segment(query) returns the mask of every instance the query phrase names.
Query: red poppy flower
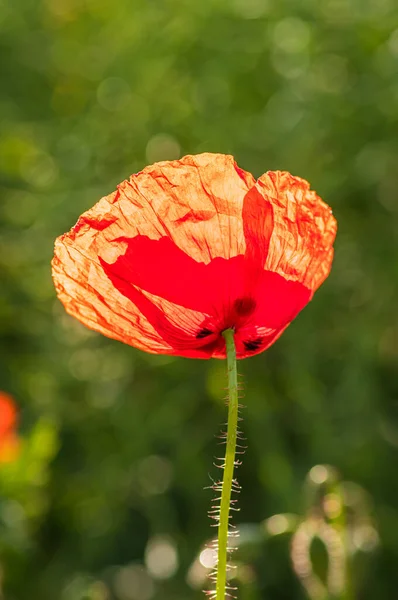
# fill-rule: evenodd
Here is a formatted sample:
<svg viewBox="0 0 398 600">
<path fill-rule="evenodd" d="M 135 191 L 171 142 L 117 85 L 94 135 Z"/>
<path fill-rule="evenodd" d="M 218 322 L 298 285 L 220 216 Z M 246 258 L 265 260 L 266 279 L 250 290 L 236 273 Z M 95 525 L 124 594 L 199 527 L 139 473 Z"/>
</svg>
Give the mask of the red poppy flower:
<svg viewBox="0 0 398 600">
<path fill-rule="evenodd" d="M 13 399 L 10 395 L 4 392 L 0 391 L 0 462 L 7 462 L 16 457 L 19 445 L 19 441 L 15 431 L 17 423 L 17 409 Z"/>
<path fill-rule="evenodd" d="M 266 173 L 258 179 L 238 167 L 231 156 L 205 153 L 175 161 L 153 164 L 119 185 L 117 191 L 103 198 L 90 210 L 82 215 L 73 229 L 56 240 L 53 263 L 53 275 L 58 295 L 68 312 L 90 328 L 148 352 L 199 358 L 225 358 L 225 342 L 221 332 L 233 327 L 238 359 L 257 354 L 270 346 L 308 302 L 329 273 L 332 262 L 336 223 L 329 207 L 311 190 L 305 180 L 280 171 Z"/>
</svg>

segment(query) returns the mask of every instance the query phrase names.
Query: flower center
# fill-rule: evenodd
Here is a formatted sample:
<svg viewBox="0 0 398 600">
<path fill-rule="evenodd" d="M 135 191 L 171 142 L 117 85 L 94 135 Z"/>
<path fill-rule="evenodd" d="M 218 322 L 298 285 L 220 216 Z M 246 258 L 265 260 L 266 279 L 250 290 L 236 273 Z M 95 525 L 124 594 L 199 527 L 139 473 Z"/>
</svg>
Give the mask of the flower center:
<svg viewBox="0 0 398 600">
<path fill-rule="evenodd" d="M 202 328 L 198 330 L 195 336 L 197 340 L 202 340 L 210 336 L 221 336 L 223 331 L 229 328 L 231 328 L 237 331 L 243 326 L 247 318 L 255 311 L 257 306 L 256 302 L 251 296 L 241 296 L 234 301 L 229 313 L 219 320 L 211 323 L 203 323 Z M 262 340 L 254 339 L 252 342 L 248 341 L 249 346 L 245 349 L 250 350 L 256 350 L 261 344 Z"/>
</svg>

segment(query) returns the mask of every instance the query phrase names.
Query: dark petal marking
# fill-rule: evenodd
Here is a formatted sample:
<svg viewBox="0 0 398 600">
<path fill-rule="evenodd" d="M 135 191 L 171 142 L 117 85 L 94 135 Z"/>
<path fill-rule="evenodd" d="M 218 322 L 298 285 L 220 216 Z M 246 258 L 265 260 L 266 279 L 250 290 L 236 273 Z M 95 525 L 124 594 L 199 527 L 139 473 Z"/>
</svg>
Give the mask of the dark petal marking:
<svg viewBox="0 0 398 600">
<path fill-rule="evenodd" d="M 247 316 L 253 313 L 256 307 L 256 302 L 252 297 L 246 296 L 237 299 L 234 303 L 234 308 L 237 314 L 241 316 Z"/>
<path fill-rule="evenodd" d="M 253 340 L 248 340 L 243 342 L 244 348 L 248 351 L 254 351 L 258 350 L 261 346 L 263 342 L 263 338 L 260 337 Z"/>
<path fill-rule="evenodd" d="M 206 328 L 202 328 L 196 335 L 196 339 L 201 339 L 213 334 L 214 332 Z"/>
</svg>

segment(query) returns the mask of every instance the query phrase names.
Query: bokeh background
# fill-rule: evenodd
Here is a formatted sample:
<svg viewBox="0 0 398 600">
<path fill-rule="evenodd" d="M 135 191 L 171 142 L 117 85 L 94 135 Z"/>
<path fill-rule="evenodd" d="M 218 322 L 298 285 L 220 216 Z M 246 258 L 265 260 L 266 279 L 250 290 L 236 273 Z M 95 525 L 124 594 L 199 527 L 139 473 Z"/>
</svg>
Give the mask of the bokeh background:
<svg viewBox="0 0 398 600">
<path fill-rule="evenodd" d="M 398 404 L 398 280 L 398 8 L 395 0 L 200 0 L 115 0 L 1 0 L 0 7 L 1 138 L 0 143 L 1 218 L 0 267 L 1 390 L 11 395 L 20 412 L 12 452 L 4 453 L 0 463 L 0 566 L 3 600 L 192 600 L 202 598 L 203 574 L 210 561 L 203 547 L 214 533 L 207 515 L 213 493 L 207 487 L 218 474 L 212 460 L 222 452 L 217 436 L 225 419 L 225 365 L 220 361 L 197 361 L 148 355 L 93 333 L 66 315 L 55 295 L 49 271 L 54 239 L 75 224 L 78 216 L 125 178 L 148 163 L 203 151 L 232 153 L 242 167 L 258 175 L 269 169 L 285 169 L 305 178 L 332 207 L 340 225 L 332 274 L 312 302 L 269 351 L 239 364 L 244 390 L 243 428 L 248 444 L 238 476 L 243 488 L 234 522 L 242 527 L 241 548 L 236 552 L 240 600 L 296 600 L 329 598 L 394 600 L 398 587 Z M 339 587 L 342 556 L 349 566 L 351 582 Z M 329 595 L 323 589 L 327 565 L 335 567 Z M 331 542 L 339 526 L 346 540 L 343 550 Z M 320 536 L 309 549 L 311 526 Z"/>
</svg>

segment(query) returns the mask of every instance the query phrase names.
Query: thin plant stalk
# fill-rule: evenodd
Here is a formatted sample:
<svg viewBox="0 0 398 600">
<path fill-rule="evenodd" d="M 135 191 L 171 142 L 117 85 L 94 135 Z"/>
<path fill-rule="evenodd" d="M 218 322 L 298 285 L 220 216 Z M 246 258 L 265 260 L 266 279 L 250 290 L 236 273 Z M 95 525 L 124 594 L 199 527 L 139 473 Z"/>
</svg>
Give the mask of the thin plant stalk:
<svg viewBox="0 0 398 600">
<path fill-rule="evenodd" d="M 344 584 L 344 589 L 342 592 L 340 600 L 355 600 L 351 569 L 352 565 L 352 558 L 350 555 L 350 551 L 349 532 L 347 520 L 347 508 L 345 504 L 345 496 L 343 486 L 339 482 L 333 491 L 338 496 L 341 508 L 340 514 L 334 520 L 334 527 L 340 535 L 343 543 L 345 561 Z"/>
<path fill-rule="evenodd" d="M 227 366 L 228 376 L 228 417 L 225 460 L 224 465 L 218 529 L 218 554 L 216 584 L 216 600 L 225 600 L 227 581 L 228 551 L 230 507 L 233 479 L 238 431 L 238 396 L 237 373 L 236 352 L 234 338 L 234 329 L 229 329 L 223 332 L 226 343 Z"/>
</svg>

